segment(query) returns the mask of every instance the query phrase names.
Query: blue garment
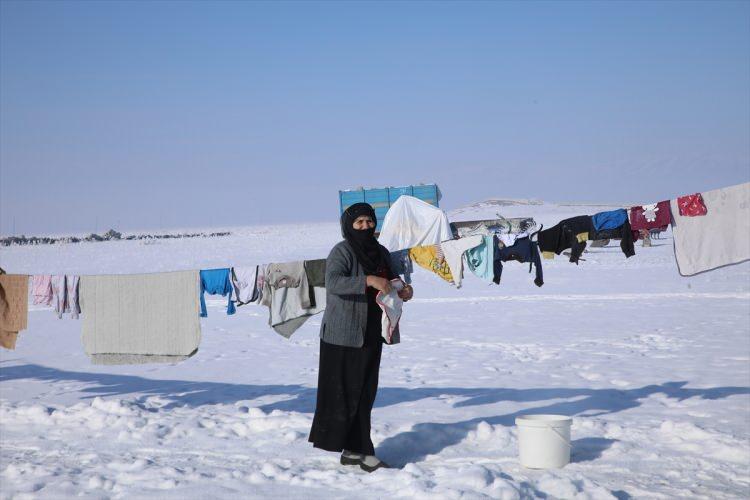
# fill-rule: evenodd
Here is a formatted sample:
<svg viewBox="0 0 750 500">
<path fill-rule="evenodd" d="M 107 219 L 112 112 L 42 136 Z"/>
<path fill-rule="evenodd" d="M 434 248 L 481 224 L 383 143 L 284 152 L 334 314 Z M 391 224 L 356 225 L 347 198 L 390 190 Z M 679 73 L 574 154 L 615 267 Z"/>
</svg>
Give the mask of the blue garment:
<svg viewBox="0 0 750 500">
<path fill-rule="evenodd" d="M 628 215 L 626 209 L 619 209 L 615 210 L 597 213 L 592 218 L 592 222 L 595 230 L 598 231 L 610 229 L 615 229 L 623 225 L 628 219 Z"/>
<path fill-rule="evenodd" d="M 488 282 L 493 282 L 494 274 L 494 235 L 483 235 L 481 244 L 476 247 L 468 250 L 464 253 L 469 269 L 478 277 Z"/>
<path fill-rule="evenodd" d="M 233 315 L 236 311 L 235 306 L 231 299 L 232 297 L 232 287 L 230 279 L 230 268 L 202 270 L 200 270 L 200 317 L 207 317 L 206 303 L 204 297 L 204 292 L 213 295 L 217 295 L 228 296 L 227 315 Z"/>
<path fill-rule="evenodd" d="M 532 241 L 529 237 L 518 238 L 511 247 L 498 248 L 495 253 L 494 272 L 494 282 L 499 285 L 503 269 L 502 262 L 506 262 L 510 260 L 515 260 L 522 263 L 529 263 L 529 274 L 533 265 L 536 269 L 536 276 L 533 282 L 540 287 L 543 285 L 543 274 L 541 261 L 537 243 Z"/>
</svg>

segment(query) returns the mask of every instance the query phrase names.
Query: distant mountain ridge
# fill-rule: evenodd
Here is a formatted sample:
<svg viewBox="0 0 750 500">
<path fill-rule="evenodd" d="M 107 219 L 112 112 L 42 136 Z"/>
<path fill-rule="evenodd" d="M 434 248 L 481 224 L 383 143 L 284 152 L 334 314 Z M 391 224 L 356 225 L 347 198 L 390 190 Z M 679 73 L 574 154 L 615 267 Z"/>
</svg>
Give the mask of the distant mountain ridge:
<svg viewBox="0 0 750 500">
<path fill-rule="evenodd" d="M 456 215 L 468 212 L 473 212 L 479 210 L 486 210 L 495 207 L 529 206 L 540 206 L 544 204 L 544 201 L 533 199 L 502 199 L 493 198 L 473 203 L 450 211 L 450 213 Z"/>
<path fill-rule="evenodd" d="M 581 215 L 592 215 L 599 212 L 628 207 L 632 205 L 617 203 L 571 202 L 550 202 L 534 199 L 490 198 L 448 211 L 449 221 L 454 222 L 490 219 L 494 219 L 500 216 L 508 218 L 519 217 L 533 217 L 538 222 L 543 223 L 548 226 L 566 218 Z"/>
<path fill-rule="evenodd" d="M 164 239 L 207 237 L 228 236 L 231 232 L 191 233 L 169 234 L 134 234 L 124 236 L 113 229 L 111 229 L 102 235 L 93 233 L 85 237 L 65 236 L 58 237 L 44 236 L 36 236 L 26 237 L 25 235 L 4 237 L 0 239 L 0 246 L 23 245 L 39 245 L 63 243 L 95 242 L 128 240 L 143 240 L 150 241 Z"/>
<path fill-rule="evenodd" d="M 464 212 L 495 207 L 535 206 L 543 206 L 545 205 L 563 207 L 600 207 L 607 208 L 620 206 L 625 207 L 632 206 L 628 204 L 614 203 L 580 202 L 547 202 L 536 199 L 492 198 L 477 202 L 452 210 L 451 213 L 459 214 Z"/>
</svg>

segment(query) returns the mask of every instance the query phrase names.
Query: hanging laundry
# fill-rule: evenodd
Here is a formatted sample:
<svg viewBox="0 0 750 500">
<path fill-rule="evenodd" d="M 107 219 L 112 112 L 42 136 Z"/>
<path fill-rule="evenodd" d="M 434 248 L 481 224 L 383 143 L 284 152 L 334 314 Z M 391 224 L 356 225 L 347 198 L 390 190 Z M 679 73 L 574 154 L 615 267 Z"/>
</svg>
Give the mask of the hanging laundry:
<svg viewBox="0 0 750 500">
<path fill-rule="evenodd" d="M 656 229 L 670 224 L 671 219 L 670 210 L 670 201 L 662 201 L 655 204 L 630 207 L 630 223 L 632 230 L 639 231 L 643 229 L 647 230 Z"/>
<path fill-rule="evenodd" d="M 255 302 L 258 298 L 259 292 L 257 286 L 257 277 L 259 266 L 250 266 L 246 267 L 232 267 L 230 271 L 230 279 L 235 299 L 236 305 L 241 306 L 246 304 Z"/>
<path fill-rule="evenodd" d="M 51 284 L 53 298 L 52 299 L 52 305 L 54 306 L 54 310 L 60 320 L 61 319 L 66 307 L 66 300 L 67 288 L 65 275 L 53 275 L 50 282 Z"/>
<path fill-rule="evenodd" d="M 326 259 L 318 259 L 312 260 L 304 261 L 304 266 L 308 282 L 310 303 L 310 308 L 316 308 L 314 289 L 316 287 L 325 288 Z"/>
<path fill-rule="evenodd" d="M 14 331 L 7 331 L 0 328 L 0 347 L 10 350 L 14 350 L 17 342 L 18 332 Z"/>
<path fill-rule="evenodd" d="M 221 269 L 200 270 L 200 317 L 207 317 L 207 312 L 204 293 L 211 295 L 219 295 L 228 297 L 227 311 L 227 315 L 231 315 L 235 314 L 236 310 L 235 306 L 232 300 L 232 293 L 233 289 L 230 279 L 230 268 L 219 268 Z"/>
<path fill-rule="evenodd" d="M 398 324 L 402 313 L 403 301 L 398 294 L 405 286 L 403 282 L 399 279 L 395 279 L 391 280 L 392 287 L 390 293 L 384 294 L 381 290 L 376 297 L 376 302 L 383 312 L 382 317 L 382 336 L 386 344 L 391 344 L 394 335 L 400 335 L 398 332 Z"/>
<path fill-rule="evenodd" d="M 17 339 L 19 332 L 26 329 L 28 324 L 28 310 L 29 276 L 25 275 L 6 274 L 3 272 L 0 276 L 0 346 L 11 350 L 15 349 Z"/>
<path fill-rule="evenodd" d="M 38 284 L 40 288 L 39 295 L 34 290 L 34 303 L 37 304 L 37 300 L 46 305 L 52 305 L 57 316 L 61 319 L 64 313 L 71 313 L 72 319 L 79 319 L 80 308 L 78 296 L 79 281 L 79 277 L 74 275 L 53 275 L 49 277 L 49 286 L 44 292 L 46 277 L 36 278 L 31 282 L 34 289 Z"/>
<path fill-rule="evenodd" d="M 674 250 L 679 272 L 683 276 L 691 276 L 701 272 L 732 264 L 739 263 L 750 259 L 750 193 L 750 182 L 726 188 L 705 192 L 702 195 L 707 211 L 706 215 L 698 217 L 680 215 L 677 200 L 672 200 Z"/>
<path fill-rule="evenodd" d="M 413 263 L 409 256 L 409 249 L 404 249 L 393 252 L 390 252 L 390 261 L 392 273 L 402 276 L 406 284 L 411 284 L 411 275 L 413 272 Z"/>
<path fill-rule="evenodd" d="M 289 288 L 299 289 L 300 304 L 304 308 L 310 308 L 310 298 L 308 289 L 309 283 L 304 265 L 304 261 L 295 261 L 297 262 L 277 263 L 270 263 L 265 277 L 266 285 L 272 289 Z"/>
<path fill-rule="evenodd" d="M 257 304 L 261 304 L 263 300 L 263 292 L 265 285 L 265 278 L 268 272 L 269 266 L 268 264 L 262 264 L 258 266 L 258 271 L 256 279 L 256 283 L 257 297 L 254 303 Z"/>
<path fill-rule="evenodd" d="M 401 195 L 388 209 L 384 218 L 378 239 L 379 243 L 391 252 L 414 247 L 433 245 L 453 238 L 447 215 L 440 209 L 420 199 L 406 195 Z"/>
<path fill-rule="evenodd" d="M 68 312 L 71 313 L 71 318 L 78 319 L 81 311 L 79 301 L 79 276 L 66 275 L 66 286 L 65 307 L 64 312 Z"/>
<path fill-rule="evenodd" d="M 84 349 L 94 364 L 134 364 L 158 362 L 173 362 L 186 359 L 197 352 L 201 336 L 199 314 L 200 279 L 197 271 L 174 272 L 127 275 L 82 276 L 80 282 L 80 301 L 83 316 L 81 337 Z"/>
<path fill-rule="evenodd" d="M 311 316 L 320 313 L 325 309 L 326 299 L 324 287 L 312 287 L 312 298 L 303 260 L 295 262 L 269 264 L 264 277 L 261 304 L 269 307 L 269 325 L 279 334 L 288 338 Z"/>
<path fill-rule="evenodd" d="M 422 267 L 435 274 L 449 283 L 454 283 L 454 278 L 442 252 L 439 253 L 439 249 L 438 245 L 430 245 L 428 246 L 422 246 L 409 249 L 409 255 L 412 260 Z"/>
<path fill-rule="evenodd" d="M 560 254 L 567 249 L 571 249 L 570 262 L 577 264 L 580 257 L 586 247 L 585 237 L 592 231 L 593 227 L 591 216 L 586 215 L 566 219 L 559 222 L 551 228 L 540 231 L 538 235 L 538 246 L 544 257 L 548 259 Z M 579 236 L 585 233 L 583 242 Z"/>
<path fill-rule="evenodd" d="M 304 261 L 304 266 L 309 286 L 316 287 L 324 287 L 325 285 L 326 259 L 316 259 L 314 260 L 308 260 Z"/>
<path fill-rule="evenodd" d="M 463 276 L 463 257 L 465 252 L 482 244 L 484 240 L 482 235 L 476 235 L 447 241 L 440 244 L 440 248 L 444 256 L 453 280 L 457 288 L 461 288 Z"/>
<path fill-rule="evenodd" d="M 52 275 L 34 275 L 32 278 L 32 287 L 33 305 L 44 305 L 48 306 L 52 304 L 53 296 L 53 292 L 51 283 Z"/>
<path fill-rule="evenodd" d="M 493 282 L 494 276 L 494 240 L 493 236 L 486 235 L 481 237 L 482 241 L 479 245 L 469 249 L 465 252 L 466 262 L 468 267 L 476 276 L 485 281 L 489 282 Z"/>
<path fill-rule="evenodd" d="M 520 233 L 501 233 L 496 235 L 501 248 L 504 247 L 509 247 L 513 246 L 518 239 L 530 236 L 528 231 L 524 231 Z"/>
<path fill-rule="evenodd" d="M 619 228 L 624 222 L 628 220 L 628 213 L 624 208 L 610 211 L 600 212 L 592 216 L 592 222 L 594 230 L 596 231 Z"/>
<path fill-rule="evenodd" d="M 589 239 L 593 241 L 599 240 L 618 239 L 620 240 L 620 247 L 627 259 L 635 254 L 633 232 L 627 217 L 623 224 L 616 228 L 610 229 L 595 230 L 590 233 Z"/>
<path fill-rule="evenodd" d="M 476 235 L 499 235 L 503 234 L 516 235 L 531 231 L 536 225 L 534 219 L 529 217 L 507 218 L 503 217 L 499 214 L 496 214 L 498 218 L 481 220 L 452 222 L 450 224 L 451 230 L 455 238 L 463 238 Z"/>
<path fill-rule="evenodd" d="M 695 193 L 695 194 L 683 196 L 677 198 L 677 203 L 679 210 L 679 215 L 690 217 L 706 215 L 707 211 L 702 195 L 699 193 Z"/>
<path fill-rule="evenodd" d="M 502 262 L 506 262 L 513 260 L 523 263 L 529 263 L 529 273 L 532 271 L 532 264 L 536 270 L 535 283 L 539 288 L 544 284 L 542 266 L 538 246 L 536 242 L 532 241 L 530 237 L 518 238 L 513 245 L 509 247 L 497 248 L 494 258 L 495 262 L 493 273 L 493 282 L 499 285 L 503 269 Z"/>
<path fill-rule="evenodd" d="M 311 307 L 305 309 L 301 308 L 296 308 L 286 305 L 282 307 L 284 311 L 285 315 L 278 318 L 287 318 L 272 326 L 275 332 L 288 339 L 312 316 L 320 313 L 324 311 L 326 306 L 326 292 L 324 287 L 313 287 L 314 296 L 311 296 Z M 286 299 L 284 296 L 285 292 L 281 293 L 282 298 L 277 296 L 272 300 L 277 303 L 284 303 Z"/>
</svg>

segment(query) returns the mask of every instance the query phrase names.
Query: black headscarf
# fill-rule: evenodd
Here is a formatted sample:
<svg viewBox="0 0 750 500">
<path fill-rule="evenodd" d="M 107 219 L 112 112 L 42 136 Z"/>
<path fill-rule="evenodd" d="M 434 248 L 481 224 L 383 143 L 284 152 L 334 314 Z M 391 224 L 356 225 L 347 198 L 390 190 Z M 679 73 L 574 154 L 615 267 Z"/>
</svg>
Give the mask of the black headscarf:
<svg viewBox="0 0 750 500">
<path fill-rule="evenodd" d="M 377 224 L 377 218 L 374 209 L 368 203 L 357 203 L 347 208 L 342 214 L 341 219 L 341 228 L 343 236 L 353 249 L 366 274 L 377 274 L 383 271 L 387 268 L 388 264 L 385 260 L 380 245 L 375 237 L 375 227 L 362 230 L 357 230 L 353 228 L 354 221 L 359 217 L 365 215 L 371 217 L 376 226 Z"/>
</svg>

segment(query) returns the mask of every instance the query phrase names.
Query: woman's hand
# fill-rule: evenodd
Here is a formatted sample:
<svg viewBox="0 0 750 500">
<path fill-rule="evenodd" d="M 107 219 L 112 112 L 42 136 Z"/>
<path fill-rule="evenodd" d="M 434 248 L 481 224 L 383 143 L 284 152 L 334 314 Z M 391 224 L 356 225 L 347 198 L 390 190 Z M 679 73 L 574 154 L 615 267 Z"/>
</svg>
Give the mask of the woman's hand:
<svg viewBox="0 0 750 500">
<path fill-rule="evenodd" d="M 405 303 L 413 297 L 413 289 L 410 284 L 409 286 L 408 284 L 398 292 L 398 295 Z"/>
<path fill-rule="evenodd" d="M 377 276 L 371 275 L 366 276 L 366 282 L 367 286 L 374 288 L 386 294 L 390 292 L 392 288 L 390 281 L 384 278 Z"/>
</svg>

